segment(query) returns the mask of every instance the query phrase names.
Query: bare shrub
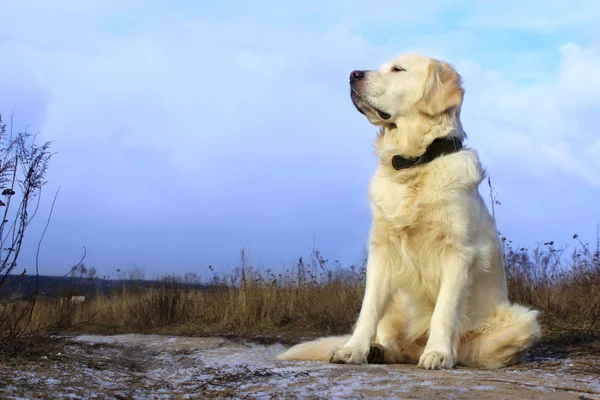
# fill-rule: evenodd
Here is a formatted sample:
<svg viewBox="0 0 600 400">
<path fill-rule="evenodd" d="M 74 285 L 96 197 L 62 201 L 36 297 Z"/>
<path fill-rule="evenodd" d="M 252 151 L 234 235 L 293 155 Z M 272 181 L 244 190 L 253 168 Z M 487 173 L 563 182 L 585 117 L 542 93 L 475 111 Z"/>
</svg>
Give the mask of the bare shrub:
<svg viewBox="0 0 600 400">
<path fill-rule="evenodd" d="M 51 156 L 49 141 L 38 146 L 35 135 L 26 132 L 14 133 L 12 121 L 8 130 L 0 115 L 0 213 L 2 217 L 0 224 L 0 345 L 0 349 L 11 352 L 11 343 L 36 333 L 36 327 L 30 329 L 37 293 L 26 299 L 19 298 L 18 294 L 23 277 L 27 274 L 26 270 L 17 268 L 27 228 L 36 215 L 40 203 L 42 187 L 46 184 L 45 177 Z"/>
</svg>

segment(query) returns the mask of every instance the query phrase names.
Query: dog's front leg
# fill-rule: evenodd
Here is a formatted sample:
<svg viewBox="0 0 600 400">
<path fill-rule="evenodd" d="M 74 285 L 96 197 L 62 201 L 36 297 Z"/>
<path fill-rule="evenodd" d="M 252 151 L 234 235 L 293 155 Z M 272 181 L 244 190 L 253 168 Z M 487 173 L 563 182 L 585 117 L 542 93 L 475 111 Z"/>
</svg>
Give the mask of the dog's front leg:
<svg viewBox="0 0 600 400">
<path fill-rule="evenodd" d="M 423 353 L 420 358 L 418 366 L 425 369 L 454 368 L 456 357 L 455 343 L 458 334 L 462 303 L 468 289 L 469 273 L 471 258 L 455 254 L 447 258 L 446 264 L 442 266 L 442 278 L 439 292 L 431 319 L 430 332 L 428 340 Z"/>
<path fill-rule="evenodd" d="M 332 350 L 330 362 L 337 363 L 360 364 L 367 363 L 367 358 L 375 339 L 377 331 L 377 326 L 391 298 L 392 288 L 391 276 L 393 264 L 393 260 L 387 246 L 377 245 L 370 247 L 366 273 L 366 286 L 360 313 L 351 338 L 344 347 Z"/>
</svg>

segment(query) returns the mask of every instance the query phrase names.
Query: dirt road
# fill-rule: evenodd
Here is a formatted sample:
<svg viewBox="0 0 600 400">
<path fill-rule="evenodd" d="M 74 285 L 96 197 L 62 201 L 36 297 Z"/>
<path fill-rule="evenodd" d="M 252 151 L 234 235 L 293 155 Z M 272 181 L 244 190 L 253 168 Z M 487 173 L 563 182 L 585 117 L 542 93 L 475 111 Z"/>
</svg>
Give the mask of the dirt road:
<svg viewBox="0 0 600 400">
<path fill-rule="evenodd" d="M 422 398 L 469 399 L 600 399 L 600 357 L 583 354 L 567 357 L 548 357 L 522 365 L 501 370 L 489 371 L 460 368 L 446 371 L 424 371 L 408 365 L 377 365 L 355 366 L 308 362 L 281 362 L 274 356 L 285 348 L 279 344 L 268 345 L 222 338 L 200 338 L 151 335 L 127 335 L 107 336 L 81 335 L 36 360 L 0 364 L 0 397 L 10 399 L 98 398 L 125 399 L 201 399 L 210 398 L 287 399 Z"/>
</svg>

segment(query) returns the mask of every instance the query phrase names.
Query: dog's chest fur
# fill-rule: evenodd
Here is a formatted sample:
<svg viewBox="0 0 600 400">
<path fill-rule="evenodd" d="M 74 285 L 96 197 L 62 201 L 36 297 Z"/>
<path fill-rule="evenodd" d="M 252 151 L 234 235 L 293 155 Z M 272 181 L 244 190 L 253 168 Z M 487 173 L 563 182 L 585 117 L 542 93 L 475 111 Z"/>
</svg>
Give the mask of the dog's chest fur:
<svg viewBox="0 0 600 400">
<path fill-rule="evenodd" d="M 477 154 L 470 150 L 442 157 L 422 167 L 397 172 L 385 165 L 379 167 L 370 184 L 369 192 L 373 217 L 370 239 L 371 246 L 381 245 L 393 250 L 392 258 L 397 267 L 393 273 L 403 286 L 409 286 L 433 299 L 437 296 L 437 291 L 441 275 L 439 269 L 447 249 L 456 245 L 456 238 L 468 236 L 466 232 L 471 216 L 470 208 L 478 195 L 477 188 L 483 177 Z"/>
<path fill-rule="evenodd" d="M 374 225 L 386 225 L 390 231 L 390 235 L 394 236 L 404 231 L 419 229 L 424 226 L 444 224 L 447 212 L 451 211 L 457 200 L 478 187 L 484 176 L 484 172 L 481 168 L 477 154 L 472 150 L 468 149 L 460 152 L 441 157 L 428 164 L 400 171 L 396 171 L 388 165 L 380 165 L 370 183 L 369 194 L 372 210 Z"/>
</svg>

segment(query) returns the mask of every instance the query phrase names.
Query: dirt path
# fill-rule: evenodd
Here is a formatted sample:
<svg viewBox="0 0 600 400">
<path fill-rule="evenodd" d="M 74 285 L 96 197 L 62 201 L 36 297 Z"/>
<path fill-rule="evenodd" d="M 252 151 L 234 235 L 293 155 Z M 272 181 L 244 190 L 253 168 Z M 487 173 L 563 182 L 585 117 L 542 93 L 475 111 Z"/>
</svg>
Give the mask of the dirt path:
<svg viewBox="0 0 600 400">
<path fill-rule="evenodd" d="M 600 399 L 600 357 L 581 354 L 571 358 L 541 360 L 502 370 L 489 371 L 460 368 L 447 371 L 424 371 L 408 365 L 377 365 L 355 366 L 307 362 L 280 362 L 274 356 L 285 348 L 281 344 L 265 345 L 222 338 L 198 338 L 151 335 L 128 335 L 106 336 L 83 335 L 77 337 L 70 343 L 36 360 L 0 365 L 0 398 L 15 399 L 91 398 L 134 399 L 277 398 L 293 399 L 416 398 L 481 399 Z"/>
</svg>

